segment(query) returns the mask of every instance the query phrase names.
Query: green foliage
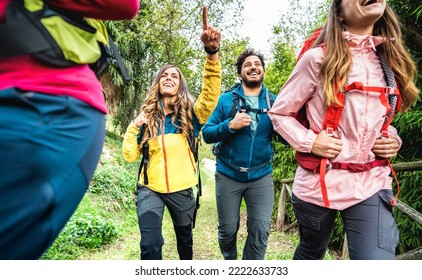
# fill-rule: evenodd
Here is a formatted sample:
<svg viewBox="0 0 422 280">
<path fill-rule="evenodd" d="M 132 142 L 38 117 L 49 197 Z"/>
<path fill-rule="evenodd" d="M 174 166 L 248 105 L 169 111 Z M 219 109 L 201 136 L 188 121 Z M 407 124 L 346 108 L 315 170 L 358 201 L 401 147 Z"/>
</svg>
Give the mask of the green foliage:
<svg viewBox="0 0 422 280">
<path fill-rule="evenodd" d="M 89 192 L 94 193 L 100 193 L 109 199 L 110 206 L 119 207 L 129 208 L 133 206 L 133 199 L 132 194 L 135 190 L 136 180 L 135 173 L 129 173 L 123 166 L 119 165 L 115 165 L 111 162 L 103 161 L 98 167 L 94 175 Z"/>
<path fill-rule="evenodd" d="M 97 249 L 104 245 L 109 244 L 116 240 L 119 234 L 117 225 L 113 222 L 109 214 L 92 204 L 88 196 L 85 196 L 73 215 L 51 247 L 42 257 L 42 259 L 58 259 L 62 260 L 67 259 L 76 259 L 87 249 Z"/>
<path fill-rule="evenodd" d="M 416 106 L 409 111 L 403 114 L 397 114 L 393 120 L 392 125 L 397 128 L 398 132 L 402 139 L 403 143 L 398 156 L 397 161 L 403 162 L 422 159 L 422 102 L 419 102 Z"/>
<path fill-rule="evenodd" d="M 291 147 L 278 142 L 273 142 L 274 149 L 275 153 L 273 163 L 273 172 L 275 195 L 275 202 L 273 212 L 273 220 L 277 220 L 277 208 L 281 190 L 283 185 L 280 182 L 282 179 L 293 178 L 296 170 L 297 164 L 294 158 L 294 151 Z M 286 224 L 289 224 L 295 220 L 291 202 L 290 203 L 290 199 L 287 199 L 286 204 L 286 213 L 287 217 L 286 220 Z"/>
<path fill-rule="evenodd" d="M 292 48 L 296 50 L 300 49 L 305 39 L 318 27 L 322 25 L 327 11 L 328 11 L 328 1 L 325 3 L 319 3 L 315 8 L 315 3 L 312 1 L 289 1 L 289 6 L 285 13 L 280 16 L 280 21 L 277 25 L 273 27 L 274 40 L 275 42 L 274 47 L 276 48 L 278 44 L 283 43 L 288 45 Z"/>
<path fill-rule="evenodd" d="M 420 101 L 410 110 L 403 114 L 397 114 L 393 120 L 392 125 L 397 128 L 398 132 L 402 139 L 403 143 L 398 155 L 393 162 L 409 162 L 422 160 L 422 102 Z M 411 172 L 401 172 L 397 173 L 398 180 L 401 188 L 399 196 L 399 200 L 418 211 L 422 213 L 422 202 L 419 197 L 422 197 L 422 189 L 419 184 L 422 180 L 422 171 L 415 171 Z M 395 211 L 394 213 L 400 234 L 400 239 L 398 253 L 403 253 L 422 246 L 422 228 L 419 224 L 400 211 Z M 394 181 L 393 181 L 394 190 L 398 190 Z"/>
<path fill-rule="evenodd" d="M 388 0 L 389 4 L 395 12 L 401 16 L 406 21 L 410 19 L 415 21 L 415 23 L 421 23 L 418 20 L 422 13 L 422 5 L 419 1 L 409 0 Z"/>
<path fill-rule="evenodd" d="M 248 46 L 248 41 L 244 39 L 240 40 L 234 40 L 227 37 L 222 43 L 220 54 L 220 58 L 222 66 L 222 91 L 230 89 L 238 79 L 237 71 L 235 65 L 238 55 L 243 52 Z"/>
<path fill-rule="evenodd" d="M 293 48 L 289 45 L 285 43 L 280 42 L 274 46 L 273 51 L 273 60 L 268 66 L 266 70 L 265 78 L 264 82 L 268 89 L 273 93 L 277 94 L 283 85 L 290 75 L 290 74 L 293 69 L 296 58 Z"/>
<path fill-rule="evenodd" d="M 422 247 L 422 226 L 402 212 L 395 209 L 394 213 L 400 233 L 400 239 L 398 253 L 403 253 L 413 249 Z M 422 181 L 422 171 L 414 171 L 412 172 L 408 172 L 398 173 L 398 177 L 401 188 L 399 199 L 402 202 L 413 208 L 418 212 L 422 212 L 422 202 L 420 198 L 422 195 L 422 190 L 420 186 Z"/>
<path fill-rule="evenodd" d="M 84 252 L 84 248 L 77 245 L 73 242 L 69 242 L 66 234 L 62 231 L 51 247 L 45 252 L 41 258 L 41 260 L 74 260 L 78 258 Z"/>
<path fill-rule="evenodd" d="M 98 248 L 103 245 L 108 244 L 115 240 L 118 236 L 117 227 L 107 219 L 98 214 L 84 213 L 77 213 L 65 228 L 64 235 L 67 235 L 67 242 L 73 242 L 79 246 L 82 246 L 86 248 L 92 248 L 90 249 Z"/>
</svg>

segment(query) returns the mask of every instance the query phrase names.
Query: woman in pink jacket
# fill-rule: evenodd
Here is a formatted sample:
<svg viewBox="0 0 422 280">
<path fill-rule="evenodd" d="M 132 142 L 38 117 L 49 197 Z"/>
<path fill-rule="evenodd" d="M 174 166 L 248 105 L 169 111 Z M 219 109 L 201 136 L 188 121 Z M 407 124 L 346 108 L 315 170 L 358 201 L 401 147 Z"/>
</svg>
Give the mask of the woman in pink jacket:
<svg viewBox="0 0 422 280">
<path fill-rule="evenodd" d="M 292 199 L 295 214 L 299 224 L 300 242 L 294 254 L 294 259 L 322 259 L 327 249 L 337 211 L 340 211 L 345 226 L 351 259 L 394 259 L 399 237 L 397 227 L 392 213 L 393 193 L 388 159 L 395 157 L 401 145 L 401 140 L 394 127 L 385 124 L 387 112 L 405 111 L 417 100 L 418 92 L 413 81 L 416 74 L 416 67 L 403 45 L 397 18 L 385 0 L 370 1 L 354 0 L 333 0 L 325 26 L 314 47 L 306 52 L 300 59 L 288 80 L 282 88 L 269 114 L 275 130 L 285 138 L 296 151 L 308 159 L 318 157 L 319 168 L 306 168 L 310 160 L 300 161 L 295 176 Z M 384 53 L 384 57 L 393 70 L 398 90 L 391 88 L 394 78 L 387 82 L 387 70 L 383 70 L 380 51 Z M 309 123 L 309 128 L 301 125 L 295 116 L 302 107 L 306 105 L 306 118 Z M 327 110 L 335 106 L 344 107 L 340 117 L 331 116 L 326 119 Z M 340 123 L 330 128 L 330 122 L 337 119 Z M 390 97 L 398 106 L 387 101 Z"/>
<path fill-rule="evenodd" d="M 80 202 L 92 178 L 101 154 L 105 133 L 105 115 L 107 111 L 100 83 L 89 66 L 80 64 L 63 68 L 52 67 L 35 58 L 33 54 L 8 55 L 3 51 L 0 56 L 0 115 L 0 259 L 35 259 L 40 257 L 53 242 Z M 139 8 L 140 0 L 60 0 L 24 1 L 34 7 L 46 4 L 53 8 L 92 18 L 108 20 L 120 20 L 134 18 Z M 4 27 L 14 21 L 10 8 L 21 3 L 7 0 L 0 2 L 0 27 Z M 12 34 L 0 31 L 0 40 L 4 46 L 7 42 L 5 37 Z M 27 39 L 29 44 L 33 44 L 32 39 L 17 32 L 13 36 L 20 36 Z"/>
</svg>

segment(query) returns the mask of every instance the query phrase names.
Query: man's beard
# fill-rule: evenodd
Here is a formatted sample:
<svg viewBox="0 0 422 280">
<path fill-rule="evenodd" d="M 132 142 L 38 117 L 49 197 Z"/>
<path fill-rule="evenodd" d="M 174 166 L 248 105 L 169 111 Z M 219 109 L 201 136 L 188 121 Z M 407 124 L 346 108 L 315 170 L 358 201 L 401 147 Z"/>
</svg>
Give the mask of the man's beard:
<svg viewBox="0 0 422 280">
<path fill-rule="evenodd" d="M 242 81 L 245 86 L 249 88 L 257 88 L 261 86 L 263 81 L 263 77 L 261 77 L 257 80 L 251 80 L 246 77 L 242 77 Z"/>
<path fill-rule="evenodd" d="M 249 88 L 256 88 L 261 87 L 261 86 L 263 82 L 264 77 L 262 75 L 258 80 L 254 80 L 248 79 L 247 75 L 242 75 L 241 78 L 244 85 Z"/>
</svg>

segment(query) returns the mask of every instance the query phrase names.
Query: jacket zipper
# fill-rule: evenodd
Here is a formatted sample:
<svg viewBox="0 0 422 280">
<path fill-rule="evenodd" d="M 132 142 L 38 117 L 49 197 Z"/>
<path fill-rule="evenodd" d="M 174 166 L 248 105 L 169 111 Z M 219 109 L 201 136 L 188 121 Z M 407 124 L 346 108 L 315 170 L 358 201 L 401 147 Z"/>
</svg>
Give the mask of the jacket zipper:
<svg viewBox="0 0 422 280">
<path fill-rule="evenodd" d="M 170 193 L 170 191 L 168 179 L 168 175 L 167 160 L 165 145 L 164 136 L 165 138 L 165 115 L 163 119 L 162 137 L 162 146 L 164 161 L 164 167 L 165 173 L 166 187 L 167 193 Z"/>
</svg>

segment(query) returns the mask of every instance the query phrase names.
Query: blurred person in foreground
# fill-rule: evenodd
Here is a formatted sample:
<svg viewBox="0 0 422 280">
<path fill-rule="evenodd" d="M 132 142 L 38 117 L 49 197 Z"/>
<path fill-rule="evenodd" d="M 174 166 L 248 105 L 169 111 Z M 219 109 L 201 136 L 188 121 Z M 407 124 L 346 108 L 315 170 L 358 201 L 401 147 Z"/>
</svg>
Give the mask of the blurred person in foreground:
<svg viewBox="0 0 422 280">
<path fill-rule="evenodd" d="M 105 115 L 107 111 L 100 82 L 88 64 L 76 64 L 72 66 L 59 68 L 42 62 L 31 53 L 6 57 L 0 52 L 0 133 L 0 259 L 37 259 L 48 249 L 71 216 L 86 192 L 95 170 L 102 151 L 105 134 Z M 31 1 L 26 0 L 22 2 L 36 8 L 46 4 L 52 9 L 83 17 L 107 20 L 117 20 L 132 19 L 139 9 L 140 0 L 90 0 L 68 1 L 59 0 Z M 0 27 L 12 21 L 10 9 L 20 2 L 7 0 L 0 3 Z M 21 34 L 12 34 L 27 40 L 28 45 L 35 43 Z M 2 38 L 2 45 L 7 43 Z M 2 33 L 0 38 L 8 34 Z"/>
</svg>

